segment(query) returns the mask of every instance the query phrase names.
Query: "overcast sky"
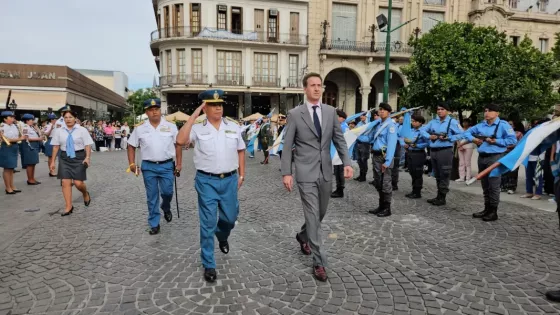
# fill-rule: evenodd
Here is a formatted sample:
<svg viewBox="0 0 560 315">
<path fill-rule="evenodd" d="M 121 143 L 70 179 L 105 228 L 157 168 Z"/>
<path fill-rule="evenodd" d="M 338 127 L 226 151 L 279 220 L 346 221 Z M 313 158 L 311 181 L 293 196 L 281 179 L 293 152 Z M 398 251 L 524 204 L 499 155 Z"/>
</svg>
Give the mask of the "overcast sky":
<svg viewBox="0 0 560 315">
<path fill-rule="evenodd" d="M 149 45 L 150 33 L 157 28 L 151 0 L 0 0 L 0 63 L 19 63 L 65 65 L 74 68 L 123 71 L 129 76 L 129 88 L 151 87 L 157 71 Z"/>
</svg>

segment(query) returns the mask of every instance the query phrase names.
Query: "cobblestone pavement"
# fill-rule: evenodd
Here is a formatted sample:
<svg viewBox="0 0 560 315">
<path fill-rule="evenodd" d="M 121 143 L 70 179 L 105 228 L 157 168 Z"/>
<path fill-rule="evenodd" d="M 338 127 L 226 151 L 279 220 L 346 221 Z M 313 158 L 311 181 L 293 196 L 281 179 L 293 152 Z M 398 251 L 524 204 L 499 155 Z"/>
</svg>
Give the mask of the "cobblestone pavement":
<svg viewBox="0 0 560 315">
<path fill-rule="evenodd" d="M 213 285 L 203 281 L 199 254 L 196 197 L 193 187 L 193 169 L 189 150 L 184 159 L 186 168 L 178 181 L 181 218 L 170 223 L 162 222 L 162 234 L 150 237 L 147 232 L 145 194 L 141 179 L 125 174 L 126 161 L 124 152 L 94 154 L 94 164 L 88 171 L 88 184 L 94 201 L 86 211 L 80 198 L 75 196 L 76 211 L 70 217 L 42 214 L 30 225 L 0 252 L 0 314 L 298 314 L 559 314 L 560 306 L 543 299 L 544 290 L 560 284 L 560 235 L 557 215 L 512 204 L 502 204 L 499 222 L 486 223 L 471 218 L 471 212 L 481 207 L 481 196 L 452 192 L 448 206 L 439 208 L 427 204 L 425 200 L 411 201 L 402 196 L 408 192 L 409 176 L 401 173 L 401 190 L 395 193 L 394 214 L 387 218 L 378 218 L 366 213 L 377 204 L 377 195 L 367 183 L 347 182 L 346 198 L 332 200 L 323 226 L 325 243 L 330 262 L 328 283 L 316 282 L 311 275 L 312 258 L 301 255 L 294 236 L 303 219 L 298 193 L 288 194 L 282 187 L 276 158 L 267 166 L 261 166 L 255 158 L 248 161 L 247 181 L 240 194 L 241 215 L 231 238 L 231 253 L 223 256 L 217 249 L 218 281 Z M 27 207 L 42 205 L 46 213 L 61 209 L 63 203 L 60 197 L 60 186 L 54 185 L 40 187 L 50 191 L 47 205 L 39 199 L 45 192 L 38 191 L 14 197 Z M 8 211 L 3 205 L 15 202 L 2 195 L 2 212 Z M 425 198 L 433 194 L 432 184 L 424 192 Z"/>
</svg>

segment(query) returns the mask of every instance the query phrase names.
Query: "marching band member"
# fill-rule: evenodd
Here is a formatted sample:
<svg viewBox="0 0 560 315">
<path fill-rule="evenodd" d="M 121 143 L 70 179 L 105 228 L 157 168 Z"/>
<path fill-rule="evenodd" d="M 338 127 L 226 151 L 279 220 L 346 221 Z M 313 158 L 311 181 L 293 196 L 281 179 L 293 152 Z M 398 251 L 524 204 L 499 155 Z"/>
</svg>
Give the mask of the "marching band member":
<svg viewBox="0 0 560 315">
<path fill-rule="evenodd" d="M 51 173 L 55 170 L 55 163 L 59 150 L 61 151 L 59 158 L 58 171 L 57 178 L 62 180 L 62 190 L 65 201 L 65 211 L 60 215 L 65 216 L 72 214 L 74 207 L 72 203 L 72 182 L 83 195 L 84 203 L 86 207 L 90 205 L 91 201 L 91 197 L 84 182 L 87 178 L 86 168 L 90 166 L 91 147 L 93 141 L 87 129 L 78 125 L 76 121 L 77 113 L 67 105 L 62 112 L 62 116 L 64 120 L 64 125 L 56 131 L 51 141 L 51 145 L 53 145 L 52 160 L 50 166 Z"/>
<path fill-rule="evenodd" d="M 3 169 L 3 178 L 5 186 L 5 190 L 6 194 L 15 194 L 21 192 L 21 190 L 16 189 L 14 185 L 14 180 L 13 178 L 14 170 L 17 166 L 17 160 L 19 147 L 18 142 L 22 141 L 24 137 L 20 135 L 17 127 L 15 124 L 15 120 L 14 113 L 10 111 L 3 111 L 1 115 L 3 122 L 0 126 L 0 130 L 2 133 L 2 142 L 0 148 L 0 165 Z"/>
<path fill-rule="evenodd" d="M 22 133 L 25 139 L 19 147 L 20 151 L 22 168 L 26 168 L 27 178 L 27 185 L 37 185 L 42 184 L 35 179 L 35 165 L 39 163 L 39 153 L 42 139 L 39 130 L 34 127 L 34 121 L 35 117 L 31 114 L 23 114 L 21 121 L 25 124 L 22 129 Z"/>
</svg>

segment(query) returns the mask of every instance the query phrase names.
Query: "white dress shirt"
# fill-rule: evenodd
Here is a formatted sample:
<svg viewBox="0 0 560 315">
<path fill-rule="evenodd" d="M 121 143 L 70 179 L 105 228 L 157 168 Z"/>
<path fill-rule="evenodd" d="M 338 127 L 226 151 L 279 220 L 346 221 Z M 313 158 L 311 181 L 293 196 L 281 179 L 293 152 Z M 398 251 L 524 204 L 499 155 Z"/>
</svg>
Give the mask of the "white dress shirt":
<svg viewBox="0 0 560 315">
<path fill-rule="evenodd" d="M 9 125 L 5 123 L 3 123 L 2 126 L 3 132 L 5 137 L 9 139 L 14 139 L 19 138 L 19 132 L 17 127 L 14 122 L 14 124 Z"/>
<path fill-rule="evenodd" d="M 175 146 L 178 130 L 175 124 L 168 122 L 162 118 L 158 126 L 154 128 L 149 121 L 147 121 L 135 128 L 127 142 L 130 145 L 134 147 L 140 147 L 140 149 L 142 160 L 157 162 L 165 161 L 176 157 Z"/>
<path fill-rule="evenodd" d="M 245 143 L 242 138 L 241 131 L 238 125 L 223 118 L 218 131 L 207 119 L 200 123 L 193 125 L 190 135 L 190 142 L 194 143 L 194 159 L 195 169 L 214 174 L 219 174 L 233 171 L 238 169 L 239 163 L 238 151 L 245 150 Z"/>
<path fill-rule="evenodd" d="M 28 136 L 28 138 L 39 138 L 39 136 L 35 129 L 32 127 L 28 125 L 24 125 L 22 129 L 22 130 L 24 136 Z"/>
<path fill-rule="evenodd" d="M 311 120 L 314 124 L 313 113 L 314 113 L 313 106 L 317 106 L 319 107 L 315 110 L 318 116 L 320 125 L 322 126 L 322 109 L 321 104 L 312 104 L 308 102 L 306 102 L 306 105 L 311 117 Z"/>
<path fill-rule="evenodd" d="M 90 135 L 86 128 L 75 124 L 72 129 L 72 136 L 74 143 L 74 147 L 75 151 L 77 151 L 85 149 L 85 146 L 91 145 L 93 144 L 93 140 Z M 69 130 L 65 125 L 58 129 L 53 137 L 52 136 L 51 145 L 59 145 L 62 151 L 66 151 L 66 142 L 69 134 Z"/>
</svg>

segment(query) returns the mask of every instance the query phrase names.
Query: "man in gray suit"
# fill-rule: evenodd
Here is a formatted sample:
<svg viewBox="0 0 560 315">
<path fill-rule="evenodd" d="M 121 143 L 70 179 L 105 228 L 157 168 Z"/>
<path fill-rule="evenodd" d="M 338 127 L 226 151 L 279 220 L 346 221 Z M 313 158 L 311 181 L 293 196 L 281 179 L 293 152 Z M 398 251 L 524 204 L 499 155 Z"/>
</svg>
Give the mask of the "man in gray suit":
<svg viewBox="0 0 560 315">
<path fill-rule="evenodd" d="M 309 73 L 303 79 L 304 90 L 307 98 L 307 102 L 289 111 L 284 140 L 284 148 L 291 148 L 295 145 L 295 153 L 290 150 L 284 150 L 281 161 L 281 170 L 283 177 L 283 183 L 287 190 L 291 192 L 293 187 L 292 164 L 292 154 L 294 154 L 295 175 L 303 206 L 305 223 L 296 237 L 302 251 L 306 255 L 313 254 L 313 274 L 318 281 L 327 281 L 326 269 L 327 263 L 326 255 L 321 248 L 321 223 L 326 213 L 332 187 L 333 168 L 330 153 L 331 140 L 333 142 L 344 165 L 344 177 L 348 179 L 353 176 L 353 171 L 348 154 L 348 150 L 334 106 L 319 103 L 322 95 L 322 79 L 320 75 L 315 73 Z"/>
</svg>

